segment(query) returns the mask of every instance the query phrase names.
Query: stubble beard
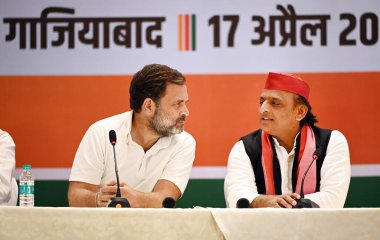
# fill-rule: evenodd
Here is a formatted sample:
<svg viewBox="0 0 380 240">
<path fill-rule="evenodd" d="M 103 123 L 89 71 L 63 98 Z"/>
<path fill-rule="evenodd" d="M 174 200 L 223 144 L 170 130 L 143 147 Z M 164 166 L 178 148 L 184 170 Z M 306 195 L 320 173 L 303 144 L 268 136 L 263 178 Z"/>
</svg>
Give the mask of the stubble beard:
<svg viewBox="0 0 380 240">
<path fill-rule="evenodd" d="M 150 121 L 150 125 L 153 131 L 154 131 L 159 135 L 165 137 L 166 137 L 181 133 L 184 129 L 184 125 L 180 125 L 179 127 L 176 126 L 179 121 L 184 120 L 186 118 L 185 114 L 173 121 L 170 119 L 161 111 L 160 107 L 157 107 L 157 108 L 154 115 Z"/>
</svg>

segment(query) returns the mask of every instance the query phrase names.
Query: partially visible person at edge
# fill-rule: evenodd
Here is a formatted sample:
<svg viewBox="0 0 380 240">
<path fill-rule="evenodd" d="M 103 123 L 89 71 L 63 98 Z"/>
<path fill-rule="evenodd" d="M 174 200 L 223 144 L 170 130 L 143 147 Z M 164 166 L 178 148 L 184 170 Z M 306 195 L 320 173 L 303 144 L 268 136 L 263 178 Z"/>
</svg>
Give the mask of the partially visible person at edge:
<svg viewBox="0 0 380 240">
<path fill-rule="evenodd" d="M 18 187 L 15 177 L 14 179 L 15 165 L 15 145 L 11 136 L 6 132 L 0 129 L 0 205 L 5 205 L 14 206 L 17 204 L 18 192 Z"/>
<path fill-rule="evenodd" d="M 186 188 L 195 156 L 195 140 L 190 134 L 184 131 L 185 120 L 190 115 L 186 104 L 189 100 L 184 76 L 176 70 L 164 65 L 152 64 L 146 66 L 134 75 L 130 85 L 130 106 L 132 111 L 127 112 L 98 121 L 89 128 L 82 140 L 77 151 L 72 167 L 68 195 L 69 205 L 75 207 L 106 207 L 110 199 L 116 195 L 115 167 L 112 146 L 109 139 L 109 130 L 115 130 L 117 136 L 116 153 L 121 185 L 121 195 L 129 201 L 131 207 L 162 207 L 163 200 L 168 197 L 178 200 Z"/>
<path fill-rule="evenodd" d="M 350 161 L 348 144 L 343 134 L 336 130 L 326 130 L 315 126 L 317 120 L 308 101 L 310 89 L 307 83 L 297 76 L 289 74 L 269 73 L 263 90 L 260 97 L 259 117 L 260 129 L 243 137 L 233 146 L 228 159 L 227 174 L 224 185 L 225 197 L 228 207 L 235 207 L 239 199 L 244 198 L 248 200 L 252 208 L 266 207 L 285 208 L 290 208 L 297 205 L 296 199 L 300 199 L 300 188 L 303 175 L 310 164 L 317 148 L 320 153 L 318 158 L 311 167 L 305 179 L 304 188 L 305 198 L 312 200 L 322 208 L 343 208 L 348 190 L 350 179 Z"/>
</svg>

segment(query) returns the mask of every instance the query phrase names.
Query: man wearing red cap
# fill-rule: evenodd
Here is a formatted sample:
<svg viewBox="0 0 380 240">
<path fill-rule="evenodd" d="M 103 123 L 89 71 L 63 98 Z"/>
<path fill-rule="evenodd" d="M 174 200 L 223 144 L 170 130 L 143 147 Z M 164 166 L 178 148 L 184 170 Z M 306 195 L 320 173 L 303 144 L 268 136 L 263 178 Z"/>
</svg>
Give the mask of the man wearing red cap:
<svg viewBox="0 0 380 240">
<path fill-rule="evenodd" d="M 249 134 L 236 143 L 232 149 L 228 160 L 227 175 L 225 181 L 225 196 L 228 207 L 236 207 L 239 199 L 247 199 L 251 207 L 277 207 L 290 208 L 297 205 L 296 199 L 300 199 L 302 177 L 307 173 L 304 182 L 303 190 L 305 197 L 321 207 L 343 207 L 347 195 L 350 178 L 350 164 L 348 144 L 343 134 L 338 131 L 319 128 L 313 125 L 317 122 L 316 116 L 312 114 L 310 105 L 308 101 L 310 89 L 307 83 L 295 75 L 276 73 L 269 73 L 265 86 L 260 97 L 259 120 L 261 129 Z M 315 160 L 312 164 L 313 157 Z"/>
</svg>

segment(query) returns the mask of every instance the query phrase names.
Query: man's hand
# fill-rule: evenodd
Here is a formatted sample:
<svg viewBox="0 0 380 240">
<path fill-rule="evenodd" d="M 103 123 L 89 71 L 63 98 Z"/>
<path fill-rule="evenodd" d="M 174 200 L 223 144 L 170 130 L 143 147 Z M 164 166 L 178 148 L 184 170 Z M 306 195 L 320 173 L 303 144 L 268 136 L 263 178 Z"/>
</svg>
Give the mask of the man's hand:
<svg viewBox="0 0 380 240">
<path fill-rule="evenodd" d="M 106 207 L 108 203 L 111 198 L 116 197 L 117 189 L 117 183 L 116 181 L 112 181 L 109 183 L 107 183 L 105 187 L 99 189 L 96 196 L 96 201 L 97 207 Z M 122 187 L 124 187 L 127 185 L 123 182 L 120 182 L 121 193 L 122 191 Z"/>
<path fill-rule="evenodd" d="M 281 208 L 291 208 L 297 204 L 297 202 L 293 199 L 300 199 L 300 195 L 296 193 L 286 193 L 288 194 L 276 195 L 263 195 L 258 197 L 251 203 L 251 207 L 256 208 L 266 207 Z"/>
<path fill-rule="evenodd" d="M 181 193 L 177 186 L 173 183 L 167 180 L 160 179 L 156 184 L 152 192 L 146 193 L 135 190 L 123 182 L 120 182 L 120 186 L 121 196 L 129 201 L 131 207 L 136 208 L 147 208 L 145 207 L 153 208 L 157 208 L 162 207 L 162 203 L 165 197 L 171 197 L 175 200 L 178 200 L 181 194 Z M 111 198 L 116 196 L 117 188 L 117 184 L 114 180 L 98 190 L 96 197 L 96 203 L 98 207 L 106 207 L 108 203 Z"/>
</svg>

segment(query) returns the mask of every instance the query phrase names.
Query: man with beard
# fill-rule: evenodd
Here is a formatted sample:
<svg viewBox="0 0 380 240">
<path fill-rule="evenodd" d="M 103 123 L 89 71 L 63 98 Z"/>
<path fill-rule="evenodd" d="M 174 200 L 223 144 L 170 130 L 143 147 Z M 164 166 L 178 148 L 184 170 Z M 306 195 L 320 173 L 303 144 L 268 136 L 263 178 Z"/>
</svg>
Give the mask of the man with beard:
<svg viewBox="0 0 380 240">
<path fill-rule="evenodd" d="M 228 161 L 227 174 L 224 186 L 226 201 L 229 207 L 235 207 L 240 199 L 247 199 L 251 207 L 274 207 L 291 208 L 297 204 L 296 199 L 300 199 L 300 193 L 302 178 L 308 169 L 307 175 L 304 182 L 304 188 L 305 198 L 311 200 L 322 208 L 339 208 L 343 207 L 347 194 L 350 180 L 350 161 L 348 144 L 343 134 L 336 130 L 321 129 L 314 125 L 317 121 L 316 116 L 311 113 L 311 106 L 308 101 L 310 89 L 307 83 L 295 75 L 276 73 L 269 73 L 265 86 L 260 97 L 259 117 L 260 129 L 241 138 L 232 149 Z M 316 161 L 311 165 L 312 159 L 318 154 Z"/>
<path fill-rule="evenodd" d="M 186 118 L 189 114 L 186 104 L 189 100 L 185 83 L 185 78 L 180 72 L 164 65 L 152 64 L 146 66 L 134 75 L 130 87 L 130 103 L 131 111 L 107 118 L 97 122 L 89 128 L 82 140 L 76 154 L 71 173 L 68 195 L 69 205 L 76 207 L 105 207 L 109 201 L 116 193 L 115 168 L 113 150 L 109 138 L 109 130 L 115 130 L 117 137 L 117 143 L 115 147 L 120 178 L 121 192 L 122 197 L 127 198 L 132 207 L 162 207 L 163 200 L 168 197 L 178 200 L 185 190 L 190 174 L 195 155 L 195 141 L 193 137 L 183 130 Z"/>
</svg>

